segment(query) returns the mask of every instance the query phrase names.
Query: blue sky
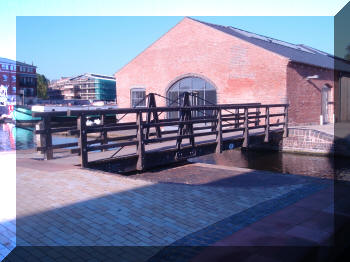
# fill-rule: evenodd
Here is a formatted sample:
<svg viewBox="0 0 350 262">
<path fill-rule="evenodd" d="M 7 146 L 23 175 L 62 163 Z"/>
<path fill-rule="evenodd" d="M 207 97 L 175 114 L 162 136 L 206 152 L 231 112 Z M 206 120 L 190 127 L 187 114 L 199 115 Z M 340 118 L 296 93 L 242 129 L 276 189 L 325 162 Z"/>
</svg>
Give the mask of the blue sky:
<svg viewBox="0 0 350 262">
<path fill-rule="evenodd" d="M 55 79 L 64 76 L 71 76 L 87 72 L 91 72 L 109 75 L 113 74 L 179 22 L 183 17 L 172 16 L 168 17 L 151 16 L 147 17 L 135 17 L 67 16 L 18 16 L 16 24 L 17 60 L 37 64 L 39 72 L 44 74 L 50 79 Z M 193 16 L 193 18 L 223 25 L 229 25 L 267 36 L 294 43 L 305 44 L 333 54 L 333 16 L 314 16 L 300 17 L 296 16 L 284 17 L 270 16 L 266 17 L 252 16 Z"/>
<path fill-rule="evenodd" d="M 348 0 L 263 0 L 213 0 L 192 1 L 184 0 L 80 0 L 0 0 L 0 14 L 2 25 L 0 32 L 0 57 L 21 60 L 37 65 L 39 73 L 46 74 L 50 79 L 68 75 L 75 75 L 86 72 L 94 72 L 104 74 L 112 74 L 124 65 L 167 31 L 185 16 L 193 17 L 201 20 L 224 25 L 230 25 L 250 31 L 294 43 L 303 43 L 328 52 L 333 53 L 333 17 L 344 7 Z M 346 33 L 340 35 L 349 35 L 345 27 Z M 339 47 L 337 51 L 345 48 Z"/>
</svg>

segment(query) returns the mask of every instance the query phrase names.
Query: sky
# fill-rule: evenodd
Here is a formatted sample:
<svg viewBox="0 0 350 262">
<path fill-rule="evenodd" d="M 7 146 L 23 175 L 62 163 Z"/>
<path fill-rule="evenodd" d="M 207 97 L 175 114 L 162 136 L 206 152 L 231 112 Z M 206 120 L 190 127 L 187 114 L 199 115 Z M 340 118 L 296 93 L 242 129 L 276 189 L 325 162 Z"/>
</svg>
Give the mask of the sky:
<svg viewBox="0 0 350 262">
<path fill-rule="evenodd" d="M 217 0 L 217 1 L 202 0 L 200 5 L 191 4 L 198 1 L 176 1 L 176 6 L 171 2 L 166 0 L 140 1 L 122 1 L 100 0 L 98 5 L 94 2 L 88 0 L 82 1 L 70 1 L 62 0 L 59 5 L 52 5 L 53 1 L 31 0 L 24 1 L 18 0 L 0 0 L 0 17 L 8 22 L 8 26 L 1 28 L 3 41 L 0 41 L 0 56 L 32 63 L 38 67 L 38 72 L 45 75 L 50 79 L 56 79 L 65 76 L 73 76 L 88 72 L 112 75 L 179 22 L 185 15 L 200 20 L 213 23 L 232 26 L 285 41 L 298 44 L 305 44 L 329 53 L 333 53 L 334 15 L 348 2 L 341 0 L 329 1 L 323 0 L 295 1 L 279 1 L 275 0 L 257 1 L 252 0 L 248 1 Z M 214 1 L 216 5 L 211 5 Z"/>
</svg>

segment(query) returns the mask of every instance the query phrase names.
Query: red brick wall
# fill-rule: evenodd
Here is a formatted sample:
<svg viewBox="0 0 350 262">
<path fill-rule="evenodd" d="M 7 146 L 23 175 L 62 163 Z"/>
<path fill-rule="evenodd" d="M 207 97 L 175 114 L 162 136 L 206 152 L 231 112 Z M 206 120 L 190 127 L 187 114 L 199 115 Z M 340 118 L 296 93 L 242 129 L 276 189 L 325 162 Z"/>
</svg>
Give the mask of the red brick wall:
<svg viewBox="0 0 350 262">
<path fill-rule="evenodd" d="M 286 99 L 286 81 L 288 60 L 285 58 L 244 41 L 214 29 L 191 19 L 185 18 L 162 37 L 115 74 L 117 82 L 118 107 L 130 107 L 130 87 L 146 87 L 146 93 L 153 92 L 165 95 L 167 89 L 175 79 L 190 74 L 202 76 L 210 80 L 217 88 L 218 103 L 248 103 L 252 102 L 269 103 L 283 103 Z M 158 105 L 165 105 L 165 100 L 157 100 Z"/>
<path fill-rule="evenodd" d="M 188 75 L 197 75 L 210 80 L 217 89 L 218 103 L 248 103 L 252 102 L 269 103 L 290 103 L 289 118 L 291 124 L 319 124 L 321 111 L 321 88 L 327 83 L 332 89 L 329 100 L 333 102 L 333 71 L 295 63 L 289 63 L 288 59 L 273 53 L 195 21 L 186 18 L 115 74 L 117 81 L 117 94 L 119 107 L 130 107 L 130 88 L 135 87 L 146 87 L 146 93 L 154 92 L 165 96 L 168 87 L 176 80 Z M 329 104 L 329 120 L 333 121 L 333 104 Z M 319 75 L 319 79 L 306 80 L 305 76 Z M 165 106 L 165 100 L 157 100 L 157 105 Z"/>
<path fill-rule="evenodd" d="M 287 74 L 287 85 L 288 101 L 290 105 L 289 110 L 289 114 L 290 124 L 294 125 L 311 124 L 320 124 L 321 106 L 321 91 L 323 86 L 327 84 L 331 89 L 329 96 L 329 100 L 330 102 L 328 108 L 329 121 L 333 123 L 334 104 L 333 106 L 334 96 L 334 71 L 292 62 L 288 65 Z M 319 79 L 309 79 L 311 80 L 304 79 L 308 76 L 312 76 L 314 75 L 319 75 Z"/>
</svg>

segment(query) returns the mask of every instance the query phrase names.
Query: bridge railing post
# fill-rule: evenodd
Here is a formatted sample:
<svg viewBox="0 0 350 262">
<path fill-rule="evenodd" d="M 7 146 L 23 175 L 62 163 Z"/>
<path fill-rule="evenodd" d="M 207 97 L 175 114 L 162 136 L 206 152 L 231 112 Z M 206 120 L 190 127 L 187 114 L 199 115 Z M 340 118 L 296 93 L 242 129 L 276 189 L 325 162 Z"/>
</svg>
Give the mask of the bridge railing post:
<svg viewBox="0 0 350 262">
<path fill-rule="evenodd" d="M 256 109 L 256 113 L 255 126 L 258 126 L 260 122 L 260 117 L 259 119 L 260 113 L 260 109 L 258 106 Z"/>
<path fill-rule="evenodd" d="M 152 111 L 148 111 L 146 117 L 146 123 L 149 124 L 152 122 L 151 117 L 152 115 L 153 117 L 153 122 L 155 123 L 159 123 L 159 121 L 158 112 L 156 111 L 150 112 Z M 148 99 L 147 103 L 148 103 L 147 107 L 150 108 L 155 108 L 157 107 L 154 93 L 149 93 L 148 95 Z M 157 138 L 161 138 L 161 131 L 160 126 L 156 126 L 155 129 Z M 147 126 L 145 136 L 147 140 L 149 138 L 150 128 L 151 127 Z"/>
<path fill-rule="evenodd" d="M 222 110 L 220 108 L 216 111 L 218 111 L 217 115 L 217 119 L 216 130 L 217 131 L 216 138 L 216 144 L 217 142 L 216 149 L 216 153 L 222 153 L 223 147 L 222 127 Z"/>
<path fill-rule="evenodd" d="M 270 108 L 268 106 L 264 109 L 266 110 L 265 125 L 266 123 L 265 131 L 265 135 L 264 142 L 269 142 L 269 138 L 270 126 Z"/>
<path fill-rule="evenodd" d="M 77 127 L 79 131 L 79 136 L 78 145 L 80 149 L 81 165 L 84 168 L 88 166 L 88 158 L 87 143 L 87 139 L 86 120 L 86 115 L 84 114 L 82 114 L 78 116 L 77 121 Z"/>
<path fill-rule="evenodd" d="M 46 146 L 45 157 L 48 161 L 49 160 L 53 159 L 52 140 L 51 127 L 51 118 L 50 116 L 47 116 L 43 117 L 43 120 L 45 132 L 45 148 Z"/>
<path fill-rule="evenodd" d="M 43 116 L 41 121 L 37 124 L 36 123 L 35 130 L 40 131 L 44 130 L 44 133 L 41 133 L 37 135 L 38 137 L 37 142 L 39 147 L 45 148 L 43 152 L 45 160 L 49 160 L 53 159 L 52 140 L 52 136 L 50 128 L 51 128 L 50 122 L 52 117 L 48 116 Z"/>
<path fill-rule="evenodd" d="M 243 138 L 244 138 L 242 147 L 245 148 L 247 148 L 249 143 L 249 122 L 248 113 L 248 109 L 246 106 L 244 109 L 244 134 Z"/>
<path fill-rule="evenodd" d="M 285 105 L 284 110 L 284 128 L 283 137 L 288 137 L 288 120 L 289 122 L 288 115 L 288 105 Z"/>
<path fill-rule="evenodd" d="M 101 135 L 101 145 L 104 145 L 108 144 L 108 139 L 107 132 L 106 130 L 102 130 Z M 107 115 L 103 114 L 101 116 L 101 123 L 99 123 L 103 126 L 101 127 L 104 127 L 106 123 L 106 116 Z M 100 151 L 107 151 L 107 149 L 103 149 Z"/>
<path fill-rule="evenodd" d="M 137 126 L 137 154 L 138 158 L 136 168 L 137 170 L 141 171 L 144 169 L 145 161 L 145 153 L 144 138 L 142 122 L 142 113 L 140 110 L 137 114 L 137 118 L 136 122 Z"/>
<path fill-rule="evenodd" d="M 211 131 L 215 131 L 217 128 L 217 122 L 216 121 L 212 121 L 211 124 Z M 212 110 L 212 114 L 213 118 L 215 116 L 217 116 L 217 109 L 213 109 L 215 110 Z"/>
<path fill-rule="evenodd" d="M 239 126 L 239 113 L 240 111 L 238 107 L 236 110 L 235 108 L 235 119 L 236 117 L 235 122 L 235 128 L 238 128 Z"/>
</svg>

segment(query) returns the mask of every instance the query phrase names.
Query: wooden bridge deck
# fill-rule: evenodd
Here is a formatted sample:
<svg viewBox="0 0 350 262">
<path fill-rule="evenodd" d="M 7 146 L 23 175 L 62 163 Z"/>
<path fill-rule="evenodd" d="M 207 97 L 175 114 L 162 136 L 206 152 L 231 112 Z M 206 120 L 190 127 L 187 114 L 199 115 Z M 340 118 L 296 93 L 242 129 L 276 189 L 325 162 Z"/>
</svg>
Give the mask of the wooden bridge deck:
<svg viewBox="0 0 350 262">
<path fill-rule="evenodd" d="M 108 110 L 80 111 L 67 111 L 67 118 L 72 122 L 72 117 L 76 117 L 77 125 L 69 127 L 63 127 L 52 125 L 51 120 L 55 116 L 55 112 L 36 113 L 32 115 L 42 117 L 42 121 L 36 126 L 36 133 L 41 138 L 37 150 L 43 152 L 46 159 L 53 159 L 53 150 L 70 147 L 71 153 L 80 154 L 70 160 L 78 164 L 78 159 L 82 167 L 88 167 L 117 172 L 124 172 L 145 169 L 211 153 L 220 153 L 224 150 L 232 149 L 238 147 L 248 147 L 251 140 L 258 140 L 262 143 L 268 143 L 272 132 L 278 132 L 287 136 L 288 120 L 288 105 L 282 104 L 265 105 L 257 104 L 198 106 L 191 106 L 189 102 L 189 94 L 185 92 L 182 106 L 176 107 L 156 107 L 154 94 L 148 94 L 148 108 L 128 108 Z M 78 135 L 78 142 L 58 145 L 52 145 L 52 139 L 51 134 L 68 130 L 73 135 Z M 101 117 L 101 124 L 93 126 L 86 126 L 87 118 L 92 115 Z M 127 114 L 135 116 L 135 122 L 123 122 L 119 121 Z M 115 123 L 105 121 L 107 115 L 117 115 Z M 167 118 L 167 112 L 178 112 L 178 118 Z M 87 134 L 100 134 L 100 138 L 89 138 Z M 107 136 L 112 133 L 118 132 L 119 136 Z M 62 158 L 59 154 L 55 153 L 55 158 Z M 163 119 L 159 116 L 165 112 Z"/>
</svg>

